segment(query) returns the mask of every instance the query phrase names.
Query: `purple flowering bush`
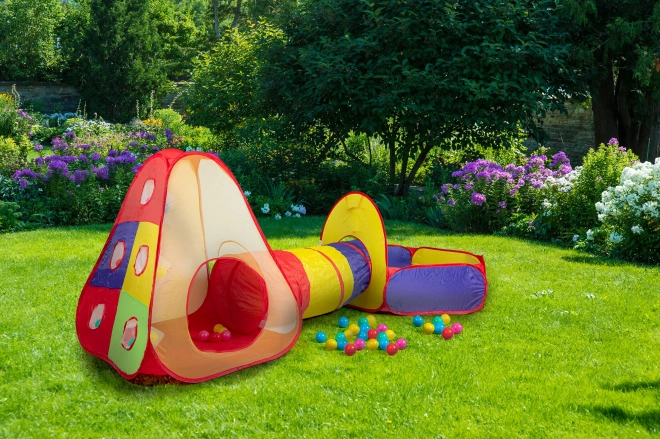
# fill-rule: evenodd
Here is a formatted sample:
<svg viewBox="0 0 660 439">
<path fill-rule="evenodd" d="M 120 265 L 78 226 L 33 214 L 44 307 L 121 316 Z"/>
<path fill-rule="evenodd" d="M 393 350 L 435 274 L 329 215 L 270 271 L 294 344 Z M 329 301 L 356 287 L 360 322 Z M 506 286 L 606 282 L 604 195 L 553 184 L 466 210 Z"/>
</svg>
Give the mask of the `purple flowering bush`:
<svg viewBox="0 0 660 439">
<path fill-rule="evenodd" d="M 443 205 L 447 222 L 450 228 L 461 231 L 488 232 L 498 231 L 509 224 L 513 219 L 522 215 L 529 215 L 539 211 L 543 198 L 544 183 L 550 178 L 559 178 L 572 172 L 570 162 L 563 151 L 549 157 L 543 154 L 520 158 L 518 163 L 502 165 L 486 159 L 481 159 L 467 163 L 459 170 L 451 175 L 456 179 L 454 183 L 446 183 L 441 186 L 441 192 L 437 194 L 438 203 Z"/>
</svg>

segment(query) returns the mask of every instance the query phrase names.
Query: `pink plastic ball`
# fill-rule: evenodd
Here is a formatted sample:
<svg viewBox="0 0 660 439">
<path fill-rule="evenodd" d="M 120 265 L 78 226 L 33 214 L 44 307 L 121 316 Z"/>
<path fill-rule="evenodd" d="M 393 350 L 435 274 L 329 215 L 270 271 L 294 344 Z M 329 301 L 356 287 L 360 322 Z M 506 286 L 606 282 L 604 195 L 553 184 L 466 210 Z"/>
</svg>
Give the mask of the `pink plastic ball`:
<svg viewBox="0 0 660 439">
<path fill-rule="evenodd" d="M 380 332 L 386 332 L 388 329 L 387 325 L 383 323 L 382 323 L 377 326 L 377 331 Z"/>
<path fill-rule="evenodd" d="M 453 330 L 454 334 L 460 334 L 463 330 L 463 328 L 461 324 L 457 322 L 457 323 L 452 324 L 451 329 Z"/>
<path fill-rule="evenodd" d="M 209 338 L 210 335 L 208 331 L 204 330 L 203 330 L 199 332 L 198 337 L 199 341 L 206 342 Z"/>
<path fill-rule="evenodd" d="M 366 342 L 362 339 L 359 338 L 355 340 L 354 344 L 357 349 L 357 350 L 361 350 L 365 348 L 366 344 Z"/>
<path fill-rule="evenodd" d="M 386 352 L 391 356 L 395 356 L 398 351 L 398 350 L 397 346 L 393 343 L 389 344 L 388 344 L 386 348 Z"/>
<path fill-rule="evenodd" d="M 407 341 L 403 338 L 399 338 L 396 342 L 396 347 L 400 350 L 404 350 L 407 346 Z"/>
<path fill-rule="evenodd" d="M 210 337 L 210 341 L 214 343 L 218 343 L 222 341 L 222 337 L 220 333 L 216 332 L 213 332 Z"/>
<path fill-rule="evenodd" d="M 231 332 L 228 330 L 224 330 L 221 334 L 222 341 L 230 341 L 232 336 L 231 337 Z"/>
</svg>

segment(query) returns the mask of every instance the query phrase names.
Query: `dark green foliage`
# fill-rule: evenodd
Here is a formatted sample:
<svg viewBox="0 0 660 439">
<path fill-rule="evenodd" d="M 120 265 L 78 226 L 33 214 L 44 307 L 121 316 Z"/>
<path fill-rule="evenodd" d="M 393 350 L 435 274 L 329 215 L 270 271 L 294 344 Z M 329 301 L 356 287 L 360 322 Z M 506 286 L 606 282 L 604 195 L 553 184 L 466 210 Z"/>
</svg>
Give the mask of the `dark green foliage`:
<svg viewBox="0 0 660 439">
<path fill-rule="evenodd" d="M 400 158 L 403 165 L 397 179 L 400 194 L 405 193 L 432 147 L 468 140 L 497 144 L 500 140 L 492 133 L 507 133 L 517 129 L 519 123 L 532 128 L 535 116 L 548 110 L 560 108 L 564 96 L 560 85 L 568 74 L 564 65 L 569 53 L 566 31 L 562 30 L 552 1 L 518 1 L 505 3 L 493 0 L 466 2 L 377 0 L 370 2 L 355 0 L 326 0 L 306 3 L 284 15 L 280 23 L 287 38 L 269 45 L 264 57 L 264 88 L 271 114 L 284 114 L 301 132 L 321 124 L 339 139 L 345 138 L 351 130 L 381 137 L 391 150 L 390 177 L 395 180 L 394 163 Z"/>
<path fill-rule="evenodd" d="M 0 201 L 0 232 L 6 231 L 10 231 L 19 227 L 20 223 L 21 214 L 19 205 L 17 203 Z"/>
<path fill-rule="evenodd" d="M 72 68 L 72 78 L 86 102 L 89 113 L 97 113 L 114 121 L 127 121 L 136 116 L 136 103 L 140 101 L 142 110 L 146 107 L 151 91 L 155 90 L 158 96 L 166 92 L 168 83 L 165 69 L 162 62 L 163 52 L 163 42 L 158 32 L 157 24 L 149 14 L 152 1 L 134 0 L 90 0 L 87 4 L 89 19 L 81 38 L 73 43 L 73 51 L 78 57 Z M 143 110 L 139 116 L 145 116 Z"/>
</svg>

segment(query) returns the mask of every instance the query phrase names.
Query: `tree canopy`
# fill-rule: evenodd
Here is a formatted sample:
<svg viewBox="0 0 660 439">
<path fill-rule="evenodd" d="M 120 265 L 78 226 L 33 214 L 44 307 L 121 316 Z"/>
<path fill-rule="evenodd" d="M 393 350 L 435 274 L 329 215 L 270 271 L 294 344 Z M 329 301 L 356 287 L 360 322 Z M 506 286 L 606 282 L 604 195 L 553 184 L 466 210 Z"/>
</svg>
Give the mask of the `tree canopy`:
<svg viewBox="0 0 660 439">
<path fill-rule="evenodd" d="M 520 125 L 533 130 L 536 119 L 547 111 L 561 108 L 567 94 L 560 86 L 571 73 L 566 66 L 570 48 L 567 31 L 561 27 L 555 2 L 522 0 L 504 2 L 489 0 L 450 3 L 437 0 L 319 0 L 291 9 L 281 17 L 280 26 L 285 35 L 284 39 L 272 42 L 263 54 L 263 82 L 264 104 L 270 113 L 285 115 L 291 123 L 303 130 L 322 124 L 331 133 L 330 138 L 339 141 L 351 131 L 381 136 L 390 149 L 390 178 L 398 184 L 399 195 L 406 192 L 419 168 L 432 148 L 447 145 L 467 137 L 485 144 L 502 140 L 500 134 L 517 130 Z M 395 181 L 395 158 L 402 158 L 402 166 Z"/>
</svg>

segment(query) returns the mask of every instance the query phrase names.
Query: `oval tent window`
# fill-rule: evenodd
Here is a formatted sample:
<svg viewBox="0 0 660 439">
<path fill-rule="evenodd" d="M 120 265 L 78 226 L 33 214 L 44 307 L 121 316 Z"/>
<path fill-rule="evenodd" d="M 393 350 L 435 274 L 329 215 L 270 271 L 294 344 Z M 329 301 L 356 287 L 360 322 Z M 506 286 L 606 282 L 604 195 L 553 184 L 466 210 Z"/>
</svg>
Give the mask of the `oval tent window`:
<svg viewBox="0 0 660 439">
<path fill-rule="evenodd" d="M 110 270 L 116 270 L 120 266 L 123 260 L 125 253 L 126 249 L 124 241 L 120 241 L 115 244 L 110 262 Z"/>
</svg>

